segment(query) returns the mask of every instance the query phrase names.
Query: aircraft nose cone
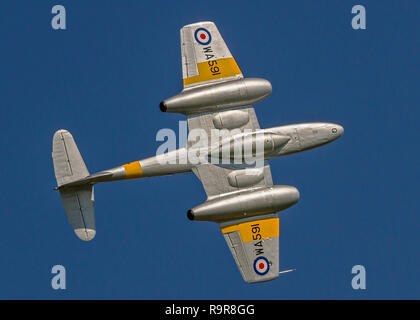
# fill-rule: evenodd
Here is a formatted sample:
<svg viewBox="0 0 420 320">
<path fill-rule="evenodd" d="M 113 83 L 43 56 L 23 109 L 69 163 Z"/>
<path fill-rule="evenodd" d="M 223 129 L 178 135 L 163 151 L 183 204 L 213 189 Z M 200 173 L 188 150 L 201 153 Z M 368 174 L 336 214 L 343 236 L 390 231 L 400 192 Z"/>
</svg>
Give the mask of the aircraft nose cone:
<svg viewBox="0 0 420 320">
<path fill-rule="evenodd" d="M 342 136 L 344 132 L 344 128 L 340 125 L 336 124 L 332 124 L 330 127 L 330 134 L 329 134 L 332 140 L 334 140 Z"/>
<path fill-rule="evenodd" d="M 344 132 L 344 128 L 342 126 L 338 125 L 336 126 L 337 128 L 337 134 L 340 136 L 342 136 Z"/>
</svg>

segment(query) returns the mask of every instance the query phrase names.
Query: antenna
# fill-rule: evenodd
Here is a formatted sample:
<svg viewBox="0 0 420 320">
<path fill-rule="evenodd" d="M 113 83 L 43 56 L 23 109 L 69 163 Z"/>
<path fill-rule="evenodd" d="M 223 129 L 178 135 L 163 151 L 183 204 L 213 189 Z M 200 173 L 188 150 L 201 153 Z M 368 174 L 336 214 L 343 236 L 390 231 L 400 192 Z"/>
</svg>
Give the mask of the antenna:
<svg viewBox="0 0 420 320">
<path fill-rule="evenodd" d="M 279 272 L 279 274 L 282 274 L 294 271 L 296 270 L 294 267 L 293 269 L 289 269 L 285 270 Z"/>
</svg>

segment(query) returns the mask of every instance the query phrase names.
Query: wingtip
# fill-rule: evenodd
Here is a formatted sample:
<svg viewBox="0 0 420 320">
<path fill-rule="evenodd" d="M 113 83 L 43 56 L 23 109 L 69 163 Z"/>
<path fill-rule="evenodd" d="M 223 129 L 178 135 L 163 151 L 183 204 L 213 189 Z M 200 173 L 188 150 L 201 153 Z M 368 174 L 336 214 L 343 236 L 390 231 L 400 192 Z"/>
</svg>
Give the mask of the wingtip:
<svg viewBox="0 0 420 320">
<path fill-rule="evenodd" d="M 75 229 L 74 231 L 78 238 L 84 241 L 90 241 L 94 238 L 96 234 L 96 230 L 84 228 L 78 228 L 80 229 Z"/>
<path fill-rule="evenodd" d="M 72 137 L 71 133 L 68 130 L 64 129 L 60 129 L 56 131 L 53 136 L 53 140 L 61 139 L 63 134 L 68 135 L 70 135 Z"/>
<path fill-rule="evenodd" d="M 55 134 L 64 133 L 69 133 L 69 131 L 65 129 L 60 129 L 56 131 Z"/>
<path fill-rule="evenodd" d="M 271 281 L 277 279 L 279 276 L 279 274 L 274 274 L 269 277 L 263 277 L 265 278 L 258 277 L 260 278 L 255 278 L 245 279 L 244 277 L 245 282 L 249 283 L 250 284 L 262 283 Z"/>
<path fill-rule="evenodd" d="M 215 25 L 216 24 L 212 21 L 200 21 L 198 22 L 186 25 L 181 28 L 182 31 L 183 28 L 187 28 L 194 27 L 207 24 L 211 24 Z"/>
</svg>

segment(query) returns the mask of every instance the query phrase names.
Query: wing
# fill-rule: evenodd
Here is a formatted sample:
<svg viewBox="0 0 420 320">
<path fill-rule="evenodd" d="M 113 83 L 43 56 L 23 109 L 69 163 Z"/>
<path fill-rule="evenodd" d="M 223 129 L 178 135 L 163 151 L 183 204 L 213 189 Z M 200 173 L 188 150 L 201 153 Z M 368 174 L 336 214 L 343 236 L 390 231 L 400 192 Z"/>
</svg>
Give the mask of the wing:
<svg viewBox="0 0 420 320">
<path fill-rule="evenodd" d="M 180 32 L 181 36 L 181 44 L 183 79 L 183 83 L 185 88 L 193 87 L 198 85 L 214 83 L 222 81 L 243 78 L 242 73 L 220 34 L 216 26 L 213 22 L 201 22 L 189 25 L 183 27 Z"/>
<path fill-rule="evenodd" d="M 267 281 L 278 277 L 279 271 L 279 223 L 277 214 L 260 216 L 232 221 L 225 221 L 219 225 L 221 230 L 238 267 L 245 281 L 250 283 Z M 244 77 L 214 23 L 210 22 L 201 22 L 183 27 L 181 33 L 183 79 L 185 89 L 199 85 L 204 86 L 223 81 L 229 81 Z M 199 164 L 192 169 L 194 173 L 202 183 L 208 198 L 216 197 L 226 193 L 248 188 L 273 185 L 269 163 L 265 162 L 262 168 L 248 169 L 242 165 L 230 166 L 220 166 L 209 163 Z M 222 111 L 197 114 L 188 116 L 189 133 L 187 147 L 199 147 L 200 139 L 198 143 L 191 133 L 195 129 L 203 129 L 209 138 L 212 130 L 235 129 L 236 133 L 242 132 L 246 129 L 256 130 L 260 128 L 254 109 L 251 105 Z"/>
<path fill-rule="evenodd" d="M 213 22 L 201 22 L 184 26 L 181 30 L 181 36 L 182 58 L 184 85 L 187 88 L 199 85 L 204 86 L 222 81 L 229 81 L 244 77 L 241 72 L 216 26 Z M 237 133 L 242 132 L 246 129 L 254 131 L 260 129 L 254 108 L 250 105 L 217 112 L 202 113 L 188 116 L 188 125 L 190 132 L 195 129 L 203 129 L 209 139 L 212 135 L 212 130 L 235 129 Z M 238 165 L 234 168 L 237 172 L 229 177 L 233 170 L 232 167 L 225 167 L 209 164 L 197 165 L 193 170 L 194 174 L 200 179 L 208 197 L 211 197 L 241 189 L 245 166 Z M 247 171 L 246 175 L 253 174 L 255 182 L 252 187 L 273 185 L 270 168 L 267 161 L 264 166 L 251 172 Z M 194 146 L 199 147 L 191 133 L 188 138 L 188 147 Z M 210 66 L 218 66 L 216 76 L 212 74 Z"/>
<path fill-rule="evenodd" d="M 271 280 L 279 276 L 279 219 L 277 215 L 269 215 L 257 217 L 250 221 L 245 221 L 226 226 L 220 225 L 221 230 L 244 280 L 249 283 L 262 282 Z"/>
</svg>

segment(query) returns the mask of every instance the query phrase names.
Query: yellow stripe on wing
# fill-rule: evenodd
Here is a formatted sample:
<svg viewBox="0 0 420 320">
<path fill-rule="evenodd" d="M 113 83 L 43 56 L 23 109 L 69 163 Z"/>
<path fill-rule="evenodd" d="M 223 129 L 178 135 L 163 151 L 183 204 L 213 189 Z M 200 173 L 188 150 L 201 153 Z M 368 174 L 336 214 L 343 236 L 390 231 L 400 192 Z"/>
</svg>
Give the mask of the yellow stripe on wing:
<svg viewBox="0 0 420 320">
<path fill-rule="evenodd" d="M 242 73 L 233 57 L 225 58 L 203 62 L 197 64 L 199 75 L 187 78 L 183 80 L 185 86 L 209 81 L 218 79 L 231 77 L 242 74 Z"/>
<path fill-rule="evenodd" d="M 279 237 L 279 218 L 269 218 L 265 219 L 257 220 L 237 224 L 224 227 L 221 227 L 222 234 L 238 231 L 240 232 L 241 238 L 244 243 L 247 242 L 269 238 L 274 237 Z"/>
</svg>

